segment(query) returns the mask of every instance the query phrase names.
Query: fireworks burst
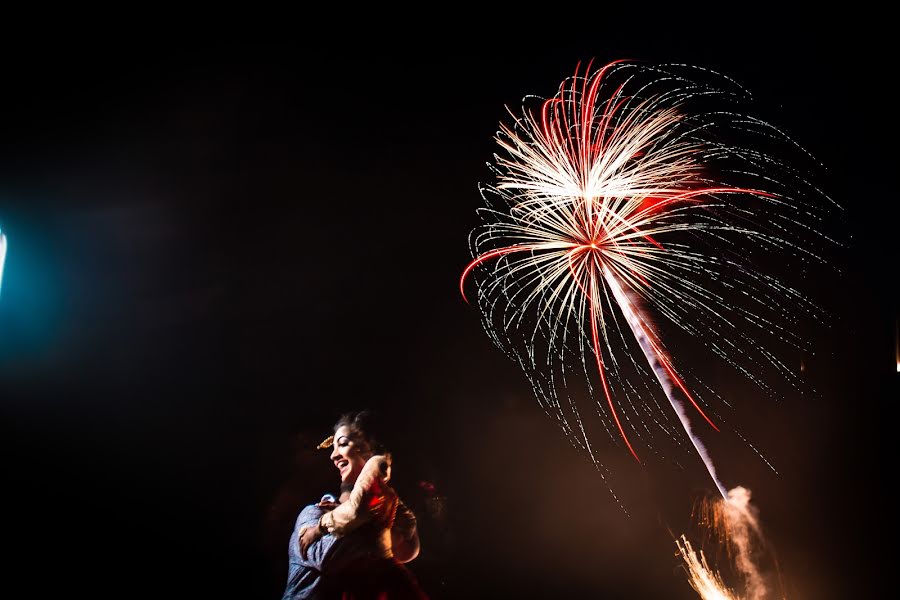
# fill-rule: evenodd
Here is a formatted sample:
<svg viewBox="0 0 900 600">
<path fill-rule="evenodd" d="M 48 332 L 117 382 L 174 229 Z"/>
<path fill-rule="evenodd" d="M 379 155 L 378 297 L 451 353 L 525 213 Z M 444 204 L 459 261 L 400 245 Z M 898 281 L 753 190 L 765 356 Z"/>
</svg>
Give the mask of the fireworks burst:
<svg viewBox="0 0 900 600">
<path fill-rule="evenodd" d="M 777 128 L 738 109 L 751 99 L 745 90 L 726 77 L 694 67 L 617 62 L 567 78 L 551 99 L 527 97 L 510 125 L 501 124 L 496 140 L 502 150 L 490 166 L 497 181 L 481 188 L 487 206 L 479 211 L 484 222 L 470 236 L 473 261 L 463 270 L 459 288 L 465 298 L 468 279 L 474 278 L 484 327 L 494 342 L 524 368 L 542 408 L 555 419 L 573 444 L 584 450 L 599 469 L 592 419 L 639 460 L 644 448 L 656 451 L 653 440 L 661 431 L 667 439 L 690 440 L 724 499 L 728 496 L 687 416 L 693 412 L 709 430 L 718 430 L 723 420 L 717 409 L 728 403 L 676 358 L 670 346 L 698 344 L 768 392 L 774 392 L 767 382 L 772 371 L 790 380 L 797 377 L 770 348 L 775 343 L 804 348 L 794 326 L 798 314 L 816 315 L 819 310 L 799 292 L 759 266 L 766 255 L 799 259 L 801 267 L 818 262 L 815 245 L 832 243 L 815 226 L 834 205 L 792 166 L 795 157 L 811 158 Z M 665 409 L 648 381 L 648 367 L 662 388 L 671 408 Z"/>
</svg>

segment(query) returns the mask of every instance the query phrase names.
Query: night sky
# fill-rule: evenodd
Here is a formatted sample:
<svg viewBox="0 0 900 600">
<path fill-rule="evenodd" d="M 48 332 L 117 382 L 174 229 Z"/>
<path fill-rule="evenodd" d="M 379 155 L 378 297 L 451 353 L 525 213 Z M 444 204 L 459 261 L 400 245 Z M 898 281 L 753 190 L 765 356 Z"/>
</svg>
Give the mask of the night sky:
<svg viewBox="0 0 900 600">
<path fill-rule="evenodd" d="M 344 410 L 374 407 L 393 420 L 396 487 L 419 515 L 423 551 L 410 566 L 432 598 L 693 598 L 672 538 L 689 528 L 693 501 L 712 489 L 701 463 L 688 455 L 639 467 L 619 442 L 600 444 L 601 459 L 612 474 L 605 480 L 540 409 L 525 376 L 484 334 L 476 311 L 460 299 L 457 279 L 470 258 L 468 244 L 499 121 L 528 94 L 551 95 L 580 62 L 629 58 L 700 65 L 727 74 L 753 93 L 762 111 L 827 167 L 820 185 L 845 208 L 825 225 L 844 244 L 827 257 L 834 274 L 802 283 L 830 314 L 804 331 L 817 351 L 803 357 L 805 389 L 776 400 L 750 394 L 746 381 L 723 375 L 717 383 L 737 400 L 740 429 L 778 470 L 776 475 L 739 439 L 711 443 L 723 482 L 750 488 L 789 599 L 872 597 L 891 573 L 896 518 L 885 487 L 895 472 L 890 452 L 898 390 L 894 351 L 898 313 L 895 166 L 887 151 L 893 107 L 886 38 L 869 24 L 837 19 L 829 27 L 763 18 L 627 31 L 610 23 L 577 37 L 488 27 L 434 33 L 424 27 L 334 33 L 332 43 L 305 43 L 303 32 L 240 34 L 114 35 L 4 41 L 0 137 L 0 226 L 9 244 L 0 305 L 0 423 L 4 460 L 4 588 L 53 596 L 78 590 L 94 598 L 280 598 L 287 572 L 287 542 L 297 511 L 335 488 L 338 477 L 326 454 L 313 449 Z"/>
</svg>

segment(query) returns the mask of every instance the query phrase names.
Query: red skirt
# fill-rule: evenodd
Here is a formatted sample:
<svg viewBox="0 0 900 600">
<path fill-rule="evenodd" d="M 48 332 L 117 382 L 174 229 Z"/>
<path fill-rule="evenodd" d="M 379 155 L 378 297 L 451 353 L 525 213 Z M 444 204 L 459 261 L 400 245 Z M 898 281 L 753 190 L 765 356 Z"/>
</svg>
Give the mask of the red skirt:
<svg viewBox="0 0 900 600">
<path fill-rule="evenodd" d="M 383 559 L 368 558 L 356 561 L 343 570 L 338 578 L 340 587 L 342 591 L 342 600 L 428 600 L 428 597 L 420 587 L 414 575 L 401 563 L 395 559 Z"/>
</svg>

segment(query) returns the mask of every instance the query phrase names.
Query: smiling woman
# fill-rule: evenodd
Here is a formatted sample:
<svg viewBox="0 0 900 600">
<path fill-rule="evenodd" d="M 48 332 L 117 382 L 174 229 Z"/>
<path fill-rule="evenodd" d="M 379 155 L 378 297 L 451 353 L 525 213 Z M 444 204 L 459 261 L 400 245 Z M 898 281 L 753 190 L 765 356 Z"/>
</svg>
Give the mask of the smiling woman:
<svg viewBox="0 0 900 600">
<path fill-rule="evenodd" d="M 418 557 L 419 543 L 415 516 L 402 502 L 390 484 L 391 472 L 391 456 L 380 442 L 374 413 L 369 410 L 342 416 L 335 425 L 335 433 L 320 444 L 319 449 L 333 448 L 330 458 L 341 475 L 341 493 L 337 501 L 328 493 L 318 503 L 306 506 L 297 518 L 289 544 L 289 574 L 283 600 L 304 598 L 353 600 L 380 599 L 426 599 L 414 576 L 402 565 Z"/>
</svg>

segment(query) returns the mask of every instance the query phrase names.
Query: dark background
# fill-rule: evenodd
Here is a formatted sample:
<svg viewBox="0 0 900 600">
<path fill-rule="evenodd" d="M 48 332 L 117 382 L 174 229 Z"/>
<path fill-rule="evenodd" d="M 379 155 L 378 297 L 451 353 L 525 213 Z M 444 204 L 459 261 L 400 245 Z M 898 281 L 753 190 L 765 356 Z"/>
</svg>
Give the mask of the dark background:
<svg viewBox="0 0 900 600">
<path fill-rule="evenodd" d="M 574 15 L 567 28 L 480 26 L 371 28 L 363 34 L 310 21 L 286 31 L 244 30 L 24 36 L 4 41 L 0 137 L 0 226 L 10 242 L 0 305 L 0 428 L 4 460 L 5 585 L 33 594 L 85 592 L 91 597 L 191 597 L 280 598 L 287 571 L 286 545 L 297 510 L 333 487 L 337 478 L 324 453 L 312 451 L 342 410 L 374 406 L 395 420 L 396 484 L 420 517 L 423 552 L 411 567 L 434 598 L 514 597 L 693 598 L 672 539 L 690 527 L 691 504 L 711 487 L 700 463 L 636 467 L 620 445 L 600 447 L 609 480 L 604 480 L 540 410 L 522 372 L 489 342 L 475 311 L 458 297 L 458 276 L 470 258 L 467 243 L 498 124 L 525 94 L 551 95 L 579 61 L 630 58 L 701 65 L 726 73 L 752 91 L 769 116 L 829 168 L 822 185 L 845 209 L 829 225 L 846 245 L 828 258 L 842 275 L 806 282 L 832 315 L 807 332 L 817 351 L 804 359 L 806 380 L 815 393 L 796 393 L 776 402 L 742 393 L 745 381 L 722 382 L 747 407 L 739 426 L 779 471 L 773 474 L 743 443 L 720 447 L 717 462 L 724 483 L 749 487 L 779 564 L 786 598 L 872 597 L 890 571 L 895 520 L 886 487 L 891 478 L 897 303 L 896 201 L 893 186 L 891 78 L 885 33 L 872 21 L 836 18 L 826 26 L 772 14 L 632 26 L 610 19 L 594 28 Z"/>
</svg>

